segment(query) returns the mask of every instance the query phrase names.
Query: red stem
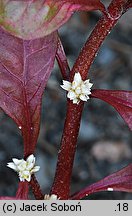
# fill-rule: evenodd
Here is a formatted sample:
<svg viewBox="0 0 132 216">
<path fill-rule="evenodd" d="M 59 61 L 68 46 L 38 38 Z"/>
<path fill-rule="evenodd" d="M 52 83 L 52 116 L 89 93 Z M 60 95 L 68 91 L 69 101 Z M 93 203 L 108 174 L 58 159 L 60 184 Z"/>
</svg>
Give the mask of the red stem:
<svg viewBox="0 0 132 216">
<path fill-rule="evenodd" d="M 61 199 L 67 199 L 69 198 L 70 190 L 70 185 L 73 165 L 76 148 L 77 143 L 77 139 L 79 131 L 81 117 L 84 103 L 79 103 L 79 105 L 75 105 L 70 101 L 68 100 L 66 117 L 60 150 L 58 155 L 58 159 L 56 171 L 54 180 L 51 192 L 51 194 L 55 194 Z M 108 16 L 105 16 L 101 18 L 95 27 L 91 35 L 81 51 L 77 60 L 74 66 L 70 75 L 70 81 L 72 81 L 75 73 L 79 71 L 84 81 L 87 77 L 88 71 L 102 43 L 113 27 L 114 27 L 121 15 L 122 5 L 124 1 L 124 3 L 127 1 L 119 0 L 117 1 L 115 0 L 110 4 L 109 11 L 108 9 L 109 13 Z"/>
<path fill-rule="evenodd" d="M 18 188 L 16 194 L 16 198 L 18 199 L 22 199 L 25 200 L 23 199 L 27 200 L 28 199 L 29 187 L 29 183 L 27 182 L 19 182 Z"/>
<path fill-rule="evenodd" d="M 69 195 L 70 185 L 71 175 L 72 173 L 73 161 L 76 149 L 77 135 L 79 131 L 80 123 L 81 116 L 83 108 L 83 103 L 80 103 L 78 106 L 74 105 L 73 104 L 73 103 L 69 101 L 68 104 L 67 114 L 64 128 L 64 132 L 62 137 L 61 146 L 58 156 L 58 160 L 55 178 L 51 193 L 51 194 L 55 194 L 61 199 L 68 199 Z"/>
<path fill-rule="evenodd" d="M 44 198 L 44 196 L 40 188 L 40 186 L 35 176 L 36 175 L 32 175 L 32 177 L 30 183 L 31 188 L 34 195 L 37 201 L 38 200 L 43 200 Z"/>
</svg>

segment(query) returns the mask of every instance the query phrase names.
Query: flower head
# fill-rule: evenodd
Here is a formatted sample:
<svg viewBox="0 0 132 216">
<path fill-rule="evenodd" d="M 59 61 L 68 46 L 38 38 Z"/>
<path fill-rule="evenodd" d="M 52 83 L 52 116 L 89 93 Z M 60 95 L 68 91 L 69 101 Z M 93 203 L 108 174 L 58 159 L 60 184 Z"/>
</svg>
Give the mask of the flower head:
<svg viewBox="0 0 132 216">
<path fill-rule="evenodd" d="M 68 91 L 67 97 L 68 97 L 71 101 L 72 99 L 74 104 L 78 104 L 81 100 L 83 101 L 87 101 L 89 98 L 90 93 L 91 95 L 91 88 L 93 85 L 93 84 L 89 82 L 89 79 L 84 81 L 83 81 L 79 72 L 77 73 L 75 73 L 74 78 L 72 83 L 68 81 L 63 80 L 63 85 L 60 86 L 65 90 Z"/>
<path fill-rule="evenodd" d="M 35 172 L 39 171 L 40 167 L 39 166 L 35 166 L 35 159 L 34 155 L 30 155 L 26 160 L 23 159 L 19 160 L 15 158 L 12 159 L 13 162 L 10 162 L 6 165 L 10 168 L 17 172 L 19 176 L 20 181 L 25 181 L 25 180 L 29 182 L 30 182 L 31 178 L 31 175 Z"/>
<path fill-rule="evenodd" d="M 44 200 L 57 200 L 57 198 L 58 200 L 57 195 L 53 194 L 51 195 L 47 195 L 47 194 L 44 196 Z"/>
</svg>

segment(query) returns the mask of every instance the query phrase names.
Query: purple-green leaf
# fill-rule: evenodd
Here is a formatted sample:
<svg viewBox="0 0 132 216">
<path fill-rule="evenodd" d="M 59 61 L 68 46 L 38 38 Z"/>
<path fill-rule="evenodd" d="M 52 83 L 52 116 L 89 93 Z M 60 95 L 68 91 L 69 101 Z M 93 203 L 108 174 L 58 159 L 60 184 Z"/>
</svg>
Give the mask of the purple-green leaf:
<svg viewBox="0 0 132 216">
<path fill-rule="evenodd" d="M 62 25 L 70 18 L 74 11 L 79 10 L 84 10 L 88 11 L 95 10 L 105 10 L 103 4 L 98 0 L 42 0 L 33 0 L 35 1 L 27 0 L 24 1 L 20 0 L 0 0 L 0 26 L 10 33 L 20 38 L 26 39 L 26 40 L 30 39 L 34 39 L 38 38 L 43 37 L 50 34 L 54 31 L 56 30 Z"/>
</svg>

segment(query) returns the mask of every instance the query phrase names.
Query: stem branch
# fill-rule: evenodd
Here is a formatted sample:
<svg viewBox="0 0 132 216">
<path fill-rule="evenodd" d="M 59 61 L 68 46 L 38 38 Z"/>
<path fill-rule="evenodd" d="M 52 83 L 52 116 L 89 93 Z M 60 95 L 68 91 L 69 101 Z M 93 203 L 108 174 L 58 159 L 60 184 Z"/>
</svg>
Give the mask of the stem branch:
<svg viewBox="0 0 132 216">
<path fill-rule="evenodd" d="M 55 194 L 61 199 L 68 199 L 70 192 L 70 185 L 73 166 L 74 158 L 76 150 L 78 133 L 79 133 L 80 123 L 83 107 L 85 103 L 81 102 L 77 105 L 73 104 L 72 102 L 68 100 L 67 105 L 67 111 L 64 129 L 62 137 L 60 150 L 58 155 L 58 159 L 56 171 L 54 180 L 51 192 L 51 194 Z M 81 51 L 77 60 L 76 61 L 70 74 L 70 81 L 72 81 L 75 73 L 79 71 L 84 81 L 87 77 L 88 71 L 102 43 L 111 30 L 115 25 L 122 14 L 123 13 L 122 8 L 123 3 L 127 1 L 122 0 L 118 1 L 117 0 L 113 0 L 108 9 L 108 16 L 104 15 L 99 21 L 95 27 L 89 38 Z"/>
</svg>

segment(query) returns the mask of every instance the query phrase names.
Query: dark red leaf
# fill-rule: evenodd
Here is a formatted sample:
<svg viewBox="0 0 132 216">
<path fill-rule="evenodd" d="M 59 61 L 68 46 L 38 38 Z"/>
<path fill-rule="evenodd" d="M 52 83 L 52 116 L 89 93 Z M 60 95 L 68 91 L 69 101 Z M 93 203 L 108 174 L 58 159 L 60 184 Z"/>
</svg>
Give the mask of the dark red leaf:
<svg viewBox="0 0 132 216">
<path fill-rule="evenodd" d="M 69 78 L 70 69 L 68 64 L 67 60 L 63 46 L 59 37 L 58 38 L 58 45 L 56 54 L 56 58 L 61 71 L 62 76 L 64 80 L 68 80 Z"/>
<path fill-rule="evenodd" d="M 0 92 L 0 106 L 17 124 L 21 130 L 23 135 L 25 151 L 25 157 L 26 157 L 34 152 L 34 148 L 37 140 L 39 131 L 40 117 L 41 101 L 43 92 L 53 67 L 57 46 L 57 37 L 56 32 L 42 39 L 38 39 L 29 41 L 25 41 L 18 38 L 12 36 L 0 29 Z"/>
<path fill-rule="evenodd" d="M 131 164 L 126 167 L 117 172 L 116 172 L 93 184 L 89 186 L 72 196 L 71 199 L 82 199 L 84 197 L 96 192 L 103 191 L 113 191 L 111 190 L 117 191 L 132 192 L 132 164 Z"/>
<path fill-rule="evenodd" d="M 108 103 L 113 106 L 122 117 L 132 131 L 132 91 L 127 91 L 109 90 L 93 90 L 91 95 L 92 97 L 100 99 Z"/>
</svg>

